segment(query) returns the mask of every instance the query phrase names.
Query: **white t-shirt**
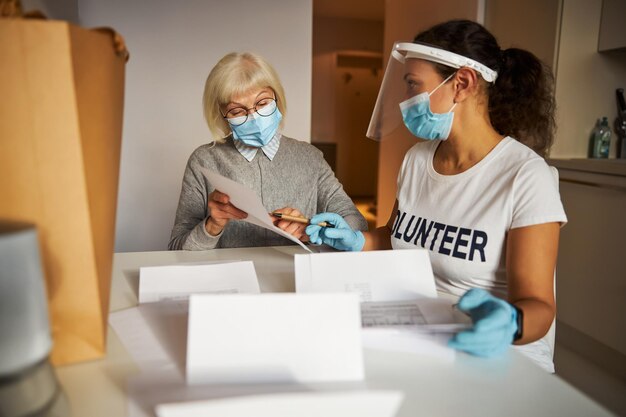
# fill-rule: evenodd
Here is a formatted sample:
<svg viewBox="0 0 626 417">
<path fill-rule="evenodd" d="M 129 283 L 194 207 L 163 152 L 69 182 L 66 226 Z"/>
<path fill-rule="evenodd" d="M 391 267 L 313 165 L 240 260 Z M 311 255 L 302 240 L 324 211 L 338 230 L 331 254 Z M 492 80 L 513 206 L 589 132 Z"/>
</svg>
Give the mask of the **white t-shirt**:
<svg viewBox="0 0 626 417">
<path fill-rule="evenodd" d="M 506 237 L 510 229 L 551 222 L 567 223 L 567 219 L 559 195 L 557 178 L 544 160 L 529 148 L 512 138 L 506 137 L 476 165 L 457 175 L 441 175 L 433 169 L 433 156 L 440 141 L 419 142 L 407 152 L 398 176 L 398 207 L 391 234 L 391 244 L 394 249 L 413 248 L 424 248 L 429 250 L 438 290 L 459 297 L 471 288 L 482 288 L 501 298 L 507 298 L 507 285 L 505 263 Z M 542 367 L 553 370 L 551 345 L 545 338 L 525 346 L 522 350 L 545 351 L 544 341 L 548 344 L 548 350 L 540 353 Z"/>
</svg>

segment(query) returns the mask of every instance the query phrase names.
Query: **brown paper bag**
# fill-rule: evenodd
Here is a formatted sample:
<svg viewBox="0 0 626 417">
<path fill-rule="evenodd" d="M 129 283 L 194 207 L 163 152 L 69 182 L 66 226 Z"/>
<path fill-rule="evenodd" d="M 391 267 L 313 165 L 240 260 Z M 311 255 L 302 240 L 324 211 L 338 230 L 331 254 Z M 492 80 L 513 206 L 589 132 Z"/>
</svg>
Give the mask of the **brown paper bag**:
<svg viewBox="0 0 626 417">
<path fill-rule="evenodd" d="M 105 348 L 114 238 L 123 108 L 125 58 L 115 53 L 112 34 L 99 31 L 87 30 L 62 21 L 53 21 L 0 18 L 0 217 L 31 222 L 38 226 L 47 286 L 53 340 L 52 363 L 58 365 L 98 358 L 104 354 Z"/>
</svg>

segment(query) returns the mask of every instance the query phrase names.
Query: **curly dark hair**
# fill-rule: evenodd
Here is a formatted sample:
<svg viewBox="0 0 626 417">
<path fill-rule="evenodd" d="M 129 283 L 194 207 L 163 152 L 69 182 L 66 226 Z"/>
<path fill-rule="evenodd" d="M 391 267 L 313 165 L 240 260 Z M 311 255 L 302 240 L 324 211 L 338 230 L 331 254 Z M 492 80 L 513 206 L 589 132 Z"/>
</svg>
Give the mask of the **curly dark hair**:
<svg viewBox="0 0 626 417">
<path fill-rule="evenodd" d="M 484 81 L 491 124 L 498 133 L 511 136 L 528 146 L 544 158 L 553 143 L 556 128 L 555 119 L 554 78 L 549 67 L 530 52 L 516 48 L 501 50 L 494 36 L 480 24 L 467 20 L 452 20 L 432 27 L 416 36 L 413 42 L 427 44 L 459 54 L 477 61 L 498 72 L 498 76 L 495 83 L 488 83 Z M 457 70 L 437 63 L 437 71 L 444 79 Z"/>
</svg>

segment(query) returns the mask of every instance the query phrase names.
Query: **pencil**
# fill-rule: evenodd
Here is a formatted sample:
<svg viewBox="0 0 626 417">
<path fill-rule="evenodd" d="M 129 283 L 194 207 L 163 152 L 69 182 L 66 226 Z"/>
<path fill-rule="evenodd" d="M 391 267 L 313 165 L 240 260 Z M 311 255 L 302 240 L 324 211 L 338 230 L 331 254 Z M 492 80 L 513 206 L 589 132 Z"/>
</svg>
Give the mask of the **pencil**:
<svg viewBox="0 0 626 417">
<path fill-rule="evenodd" d="M 290 221 L 306 224 L 311 224 L 309 219 L 305 217 L 292 216 L 281 213 L 275 212 L 273 212 L 272 215 L 278 218 Z M 316 224 L 319 226 L 331 228 L 335 226 L 327 222 L 321 222 Z"/>
</svg>

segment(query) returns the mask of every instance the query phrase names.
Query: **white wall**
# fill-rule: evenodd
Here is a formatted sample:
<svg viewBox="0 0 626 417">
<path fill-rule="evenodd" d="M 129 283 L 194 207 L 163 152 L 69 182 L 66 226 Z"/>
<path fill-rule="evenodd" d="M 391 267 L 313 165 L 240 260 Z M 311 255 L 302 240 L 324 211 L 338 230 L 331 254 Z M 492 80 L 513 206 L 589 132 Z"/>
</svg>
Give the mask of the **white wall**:
<svg viewBox="0 0 626 417">
<path fill-rule="evenodd" d="M 602 4 L 602 0 L 563 0 L 561 29 L 556 80 L 557 119 L 558 127 L 555 144 L 550 154 L 551 158 L 585 158 L 587 154 L 589 137 L 597 118 L 608 115 L 612 129 L 617 112 L 615 96 L 615 89 L 619 87 L 626 88 L 626 52 L 614 51 L 602 53 L 597 52 Z M 613 134 L 611 146 L 611 156 L 615 155 L 616 134 Z"/>
<path fill-rule="evenodd" d="M 288 104 L 285 135 L 310 142 L 310 127 L 312 34 L 312 0 L 285 1 L 281 0 L 254 1 L 250 0 L 190 0 L 175 2 L 168 0 L 139 1 L 115 0 L 78 0 L 79 20 L 84 27 L 111 26 L 125 37 L 130 53 L 130 60 L 127 66 L 126 92 L 115 251 L 166 250 L 178 201 L 182 177 L 188 157 L 196 147 L 211 140 L 202 115 L 201 100 L 205 80 L 212 66 L 227 52 L 248 50 L 260 53 L 274 65 L 285 87 Z"/>
</svg>

